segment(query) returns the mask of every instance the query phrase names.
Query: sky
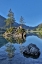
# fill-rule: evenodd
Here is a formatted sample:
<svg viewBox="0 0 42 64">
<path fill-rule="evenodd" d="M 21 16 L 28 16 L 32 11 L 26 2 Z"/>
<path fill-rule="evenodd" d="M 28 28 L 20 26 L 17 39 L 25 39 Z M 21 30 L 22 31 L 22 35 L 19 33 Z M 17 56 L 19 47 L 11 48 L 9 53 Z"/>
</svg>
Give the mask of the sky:
<svg viewBox="0 0 42 64">
<path fill-rule="evenodd" d="M 1 15 L 7 18 L 7 15 L 10 9 L 11 8 L 14 14 L 14 16 L 17 23 L 18 21 L 18 24 L 21 16 L 24 18 L 24 21 L 27 26 L 36 26 L 41 23 L 42 23 L 42 0 L 0 0 L 0 15 Z"/>
</svg>

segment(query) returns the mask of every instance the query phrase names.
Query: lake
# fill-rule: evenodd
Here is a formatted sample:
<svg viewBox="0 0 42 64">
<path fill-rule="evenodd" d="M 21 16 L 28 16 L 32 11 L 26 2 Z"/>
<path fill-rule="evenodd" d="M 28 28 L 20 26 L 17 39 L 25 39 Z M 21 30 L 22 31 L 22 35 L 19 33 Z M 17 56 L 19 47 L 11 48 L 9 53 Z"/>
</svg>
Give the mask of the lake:
<svg viewBox="0 0 42 64">
<path fill-rule="evenodd" d="M 5 38 L 0 36 L 0 64 L 42 64 L 42 38 L 39 38 L 41 37 L 34 34 L 28 34 L 28 36 L 26 38 L 22 39 L 19 38 L 15 39 L 14 39 L 11 37 L 7 39 L 5 39 Z M 36 45 L 40 50 L 40 56 L 37 58 L 27 57 L 22 54 L 22 50 L 24 50 L 21 48 L 25 47 L 31 43 L 36 44 Z"/>
</svg>

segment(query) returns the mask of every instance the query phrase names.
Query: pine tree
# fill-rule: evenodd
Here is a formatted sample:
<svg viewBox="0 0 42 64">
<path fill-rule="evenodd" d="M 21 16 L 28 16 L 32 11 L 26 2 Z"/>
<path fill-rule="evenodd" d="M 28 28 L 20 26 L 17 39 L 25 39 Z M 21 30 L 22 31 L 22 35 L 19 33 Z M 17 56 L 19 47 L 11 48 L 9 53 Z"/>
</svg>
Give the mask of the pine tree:
<svg viewBox="0 0 42 64">
<path fill-rule="evenodd" d="M 21 27 L 24 23 L 24 19 L 21 15 L 20 20 Z"/>
<path fill-rule="evenodd" d="M 10 8 L 8 15 L 7 14 L 8 18 L 4 21 L 6 22 L 6 26 L 10 26 L 10 29 L 15 21 L 14 14 Z"/>
</svg>

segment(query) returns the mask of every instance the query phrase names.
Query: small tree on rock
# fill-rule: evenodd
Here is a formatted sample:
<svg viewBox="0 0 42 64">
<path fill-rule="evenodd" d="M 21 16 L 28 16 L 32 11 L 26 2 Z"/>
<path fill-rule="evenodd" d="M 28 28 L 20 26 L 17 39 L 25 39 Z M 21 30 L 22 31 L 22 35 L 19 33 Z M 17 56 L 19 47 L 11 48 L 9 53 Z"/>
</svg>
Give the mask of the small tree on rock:
<svg viewBox="0 0 42 64">
<path fill-rule="evenodd" d="M 24 19 L 21 15 L 20 20 L 21 27 L 24 23 Z"/>
</svg>

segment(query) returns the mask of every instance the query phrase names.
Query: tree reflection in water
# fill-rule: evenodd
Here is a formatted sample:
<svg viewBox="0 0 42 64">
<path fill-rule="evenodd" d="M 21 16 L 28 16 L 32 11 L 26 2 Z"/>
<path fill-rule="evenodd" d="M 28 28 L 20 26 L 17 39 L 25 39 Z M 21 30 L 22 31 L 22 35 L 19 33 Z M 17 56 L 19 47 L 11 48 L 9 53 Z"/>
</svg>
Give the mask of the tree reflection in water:
<svg viewBox="0 0 42 64">
<path fill-rule="evenodd" d="M 6 51 L 8 54 L 9 59 L 10 58 L 14 57 L 14 53 L 16 49 L 15 50 L 14 44 L 13 46 L 10 42 L 9 45 L 8 43 L 6 47 Z"/>
<path fill-rule="evenodd" d="M 15 50 L 16 50 L 13 44 L 15 43 L 20 44 L 24 43 L 26 40 L 25 36 L 24 38 L 17 38 L 9 37 L 6 39 L 9 43 L 10 41 L 10 43 L 6 45 L 6 52 L 8 53 L 8 57 L 10 61 L 8 62 L 11 64 L 12 64 L 12 58 L 13 58 L 15 54 Z"/>
</svg>

